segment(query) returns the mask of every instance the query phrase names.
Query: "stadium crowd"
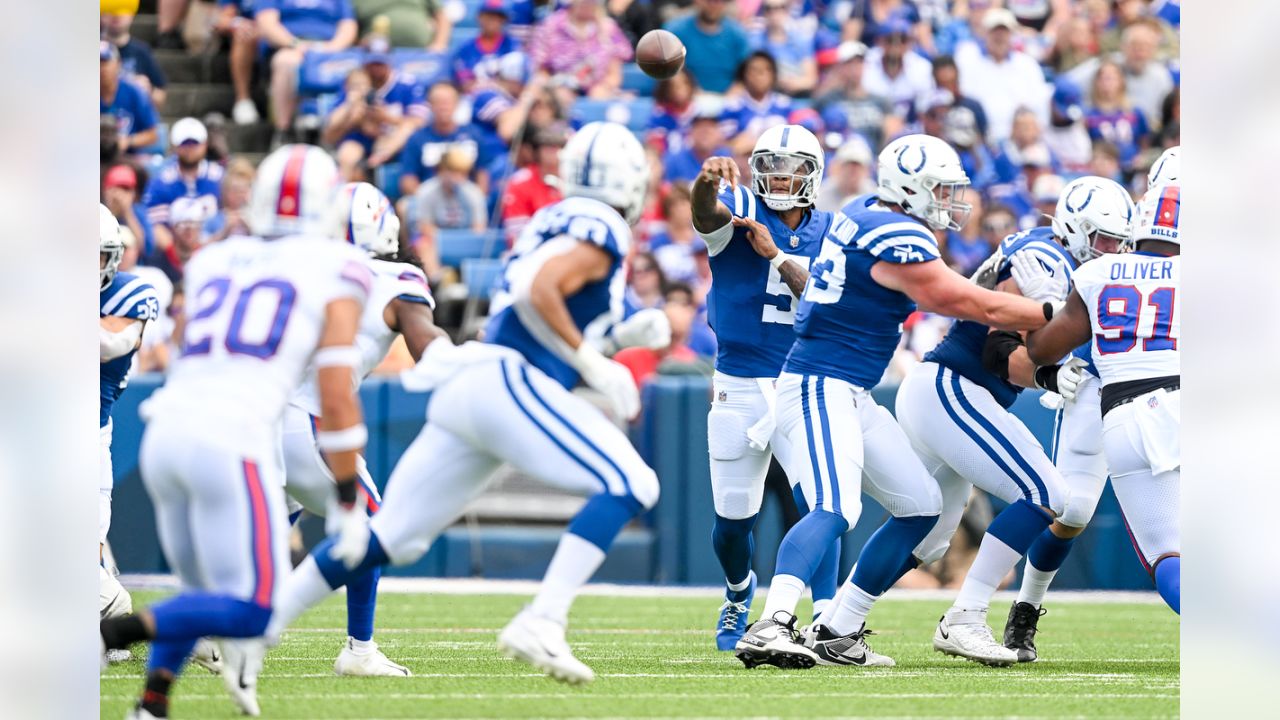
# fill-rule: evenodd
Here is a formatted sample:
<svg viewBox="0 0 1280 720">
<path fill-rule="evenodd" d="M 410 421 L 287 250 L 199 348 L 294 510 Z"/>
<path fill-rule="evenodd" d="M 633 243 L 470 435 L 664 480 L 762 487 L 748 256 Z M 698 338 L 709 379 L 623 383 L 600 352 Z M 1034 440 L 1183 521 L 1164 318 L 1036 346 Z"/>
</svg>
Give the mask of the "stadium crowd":
<svg viewBox="0 0 1280 720">
<path fill-rule="evenodd" d="M 374 0 L 160 0 L 141 3 L 157 13 L 155 49 L 226 57 L 233 92 L 223 112 L 165 122 L 168 82 L 156 52 L 130 33 L 139 0 L 101 0 L 102 200 L 134 237 L 122 268 L 144 267 L 173 307 L 181 307 L 182 264 L 203 245 L 239 230 L 258 151 L 296 140 L 318 143 L 333 151 L 345 179 L 373 181 L 392 198 L 403 221 L 404 242 L 438 291 L 466 294 L 469 283 L 441 255 L 444 233 L 494 231 L 483 254 L 495 259 L 537 210 L 559 199 L 556 155 L 576 126 L 601 117 L 626 123 L 644 140 L 651 164 L 650 195 L 629 265 L 628 310 L 665 306 L 677 332 L 670 350 L 626 359 L 638 380 L 655 371 L 708 372 L 716 345 L 704 318 L 710 277 L 706 246 L 691 227 L 688 186 L 708 156 L 732 155 L 748 178 L 747 158 L 759 132 L 783 122 L 803 125 L 820 137 L 828 156 L 818 208 L 832 210 L 875 186 L 875 158 L 884 145 L 903 133 L 922 132 L 943 138 L 959 150 L 970 179 L 971 220 L 960 231 L 937 231 L 939 245 L 952 267 L 967 275 L 1009 232 L 1046 223 L 1064 183 L 1086 173 L 1115 179 L 1140 196 L 1147 168 L 1164 148 L 1179 144 L 1178 0 Z M 685 69 L 671 79 L 654 83 L 630 63 L 637 38 L 658 26 L 672 31 L 688 48 Z M 908 323 L 897 376 L 946 332 L 940 320 L 918 315 Z M 174 323 L 149 327 L 142 367 L 163 369 Z M 269 127 L 268 147 L 239 147 L 237 128 Z"/>
</svg>

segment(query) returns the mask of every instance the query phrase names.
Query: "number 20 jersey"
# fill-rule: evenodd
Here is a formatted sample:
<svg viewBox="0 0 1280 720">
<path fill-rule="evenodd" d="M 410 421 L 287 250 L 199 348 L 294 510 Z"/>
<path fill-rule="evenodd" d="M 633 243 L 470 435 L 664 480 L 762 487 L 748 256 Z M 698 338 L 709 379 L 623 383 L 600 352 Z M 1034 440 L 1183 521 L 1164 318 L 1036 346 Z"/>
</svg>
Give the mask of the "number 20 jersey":
<svg viewBox="0 0 1280 720">
<path fill-rule="evenodd" d="M 782 279 L 778 270 L 752 249 L 744 228 L 735 227 L 728 243 L 708 258 L 713 280 L 708 299 L 708 322 L 716 334 L 717 347 L 716 369 L 724 374 L 740 377 L 778 377 L 795 337 L 794 327 L 798 302 Z M 735 217 L 752 218 L 766 226 L 780 251 L 806 268 L 817 254 L 833 220 L 833 213 L 813 210 L 806 213 L 800 225 L 793 231 L 745 186 L 737 186 L 721 192 L 720 200 Z"/>
<path fill-rule="evenodd" d="M 1180 333 L 1180 257 L 1134 252 L 1129 254 L 1104 255 L 1079 266 L 1073 277 L 1075 286 L 1089 313 L 1093 332 L 1092 355 L 1104 386 L 1115 383 L 1180 375 L 1179 337 Z"/>
<path fill-rule="evenodd" d="M 312 361 L 324 325 L 326 305 L 335 300 L 352 297 L 363 307 L 371 290 L 372 276 L 365 256 L 353 246 L 323 238 L 289 237 L 267 241 L 243 235 L 204 247 L 187 265 L 184 280 L 186 288 L 185 323 L 181 356 L 175 361 L 165 385 L 148 411 L 153 418 L 195 423 L 213 439 L 248 450 L 269 442 L 286 406 Z"/>
</svg>

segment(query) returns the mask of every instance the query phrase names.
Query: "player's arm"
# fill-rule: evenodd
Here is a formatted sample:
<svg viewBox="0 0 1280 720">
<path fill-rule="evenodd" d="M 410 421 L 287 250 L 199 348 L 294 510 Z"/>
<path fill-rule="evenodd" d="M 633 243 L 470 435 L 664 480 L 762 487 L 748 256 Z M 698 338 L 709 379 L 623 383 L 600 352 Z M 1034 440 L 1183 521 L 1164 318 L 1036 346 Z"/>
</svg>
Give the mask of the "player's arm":
<svg viewBox="0 0 1280 720">
<path fill-rule="evenodd" d="M 1040 364 L 1054 363 L 1091 339 L 1092 329 L 1088 311 L 1079 293 L 1073 289 L 1067 298 L 1065 307 L 1047 324 L 1042 328 L 1026 335 L 1026 348 L 1030 361 Z"/>
<path fill-rule="evenodd" d="M 902 292 L 916 302 L 921 310 L 981 323 L 994 328 L 1018 331 L 1042 328 L 1053 312 L 1050 305 L 1007 293 L 980 288 L 946 266 L 944 262 L 935 259 L 924 262 L 899 264 L 882 261 L 875 263 L 871 269 L 872 278 L 882 286 Z"/>
<path fill-rule="evenodd" d="M 417 299 L 411 300 L 404 297 L 398 297 L 389 302 L 384 312 L 384 318 L 387 322 L 388 327 L 401 333 L 411 356 L 415 362 L 420 361 L 428 345 L 438 338 L 447 338 L 447 333 L 434 324 L 433 311 L 430 305 Z"/>
<path fill-rule="evenodd" d="M 340 501 L 345 505 L 354 504 L 356 500 L 357 455 L 364 447 L 367 437 L 359 403 L 354 391 L 355 369 L 360 364 L 360 354 L 355 345 L 361 310 L 360 301 L 344 296 L 331 301 L 325 307 L 325 322 L 315 356 L 321 413 L 317 435 L 317 443 L 338 483 Z"/>
<path fill-rule="evenodd" d="M 127 354 L 139 346 L 145 323 L 143 319 L 118 316 L 100 317 L 100 362 L 105 363 Z"/>
<path fill-rule="evenodd" d="M 796 261 L 786 258 L 776 245 L 767 227 L 754 219 L 743 217 L 731 217 L 732 226 L 747 228 L 746 236 L 755 252 L 769 261 L 771 265 L 777 268 L 781 277 L 793 294 L 798 298 L 802 295 L 809 276 L 808 270 Z"/>
<path fill-rule="evenodd" d="M 707 242 L 712 255 L 719 252 L 732 236 L 732 213 L 719 199 L 720 180 L 726 180 L 732 188 L 736 188 L 740 179 L 737 164 L 731 157 L 711 157 L 704 162 L 698 177 L 694 180 L 691 190 L 691 207 L 694 227 Z M 713 243 L 717 243 L 718 247 L 712 247 Z"/>
</svg>

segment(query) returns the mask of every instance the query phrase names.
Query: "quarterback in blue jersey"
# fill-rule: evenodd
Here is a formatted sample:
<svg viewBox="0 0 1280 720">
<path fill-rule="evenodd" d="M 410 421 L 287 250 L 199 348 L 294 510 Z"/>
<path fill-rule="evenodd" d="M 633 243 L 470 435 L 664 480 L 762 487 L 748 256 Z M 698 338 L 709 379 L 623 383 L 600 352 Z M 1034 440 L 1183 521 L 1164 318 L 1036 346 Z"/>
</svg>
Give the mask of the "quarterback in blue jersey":
<svg viewBox="0 0 1280 720">
<path fill-rule="evenodd" d="M 498 635 L 499 650 L 567 683 L 592 681 L 594 671 L 575 658 L 564 637 L 573 598 L 601 564 L 614 538 L 627 523 L 658 501 L 658 480 L 620 429 L 593 404 L 569 392 L 580 380 L 602 394 L 617 418 L 632 418 L 639 410 L 639 396 L 629 370 L 606 357 L 597 346 L 670 345 L 670 327 L 662 310 L 640 313 L 620 324 L 625 276 L 622 265 L 645 200 L 648 172 L 643 148 L 628 129 L 612 122 L 586 124 L 566 145 L 560 159 L 566 199 L 539 211 L 526 225 L 504 267 L 484 340 L 456 347 L 438 340 L 430 344 L 419 365 L 402 376 L 407 388 L 433 391 L 425 425 L 389 477 L 384 503 L 370 522 L 368 548 L 356 562 L 332 552 L 341 547 L 333 538 L 322 542 L 288 579 L 277 612 L 282 627 L 332 591 L 380 565 L 414 563 L 489 483 L 504 461 L 546 483 L 590 496 L 563 536 L 535 598 Z"/>
<path fill-rule="evenodd" d="M 784 437 L 776 434 L 773 411 L 776 380 L 793 341 L 797 298 L 808 276 L 808 269 L 832 223 L 833 214 L 813 209 L 823 173 L 824 153 L 816 137 L 802 126 L 780 125 L 762 133 L 750 157 L 752 187 L 739 186 L 735 160 L 725 157 L 708 158 L 692 188 L 694 226 L 708 246 L 713 283 L 708 299 L 709 321 L 718 343 L 712 405 L 708 418 L 708 442 L 716 519 L 711 540 L 725 575 L 726 595 L 717 625 L 717 649 L 731 651 L 744 633 L 757 581 L 751 569 L 754 545 L 753 531 L 762 502 L 765 478 L 773 454 L 785 466 L 789 448 Z M 836 591 L 839 550 L 835 543 L 811 583 L 816 612 L 823 610 Z M 773 238 L 786 239 L 781 250 Z"/>
<path fill-rule="evenodd" d="M 796 338 L 777 384 L 777 429 L 789 438 L 788 476 L 799 485 L 811 510 L 784 537 L 763 614 L 738 643 L 735 654 L 748 668 L 763 664 L 804 668 L 817 664 L 891 666 L 895 661 L 869 649 L 864 621 L 876 599 L 912 566 L 912 551 L 933 528 L 942 509 L 942 494 L 890 413 L 874 402 L 869 390 L 879 382 L 901 338 L 902 323 L 918 306 L 923 310 L 1010 330 L 1031 330 L 1044 325 L 1056 306 L 981 288 L 950 270 L 942 260 L 932 230 L 961 227 L 970 208 L 956 199 L 968 181 L 955 151 L 939 138 L 910 134 L 891 143 L 879 155 L 877 193 L 855 199 L 836 217 L 813 264 L 796 317 Z M 893 516 L 865 544 L 852 573 L 836 598 L 800 638 L 793 611 L 805 586 L 832 543 L 857 523 L 864 489 Z"/>
</svg>

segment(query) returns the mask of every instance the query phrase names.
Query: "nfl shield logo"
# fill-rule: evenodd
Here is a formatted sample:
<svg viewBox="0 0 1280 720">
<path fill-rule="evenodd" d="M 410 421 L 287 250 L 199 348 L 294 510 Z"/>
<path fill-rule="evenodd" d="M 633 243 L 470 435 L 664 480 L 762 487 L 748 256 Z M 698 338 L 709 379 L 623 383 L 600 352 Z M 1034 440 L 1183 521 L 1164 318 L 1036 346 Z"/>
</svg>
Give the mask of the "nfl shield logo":
<svg viewBox="0 0 1280 720">
<path fill-rule="evenodd" d="M 799 241 L 798 236 L 792 235 L 789 241 L 791 249 L 798 247 Z"/>
<path fill-rule="evenodd" d="M 727 393 L 722 390 L 718 392 L 717 400 L 721 402 L 726 401 L 727 397 Z"/>
<path fill-rule="evenodd" d="M 1153 409 L 1158 407 L 1159 403 L 1158 398 L 1153 396 L 1148 399 L 1147 403 L 1149 407 Z"/>
</svg>

